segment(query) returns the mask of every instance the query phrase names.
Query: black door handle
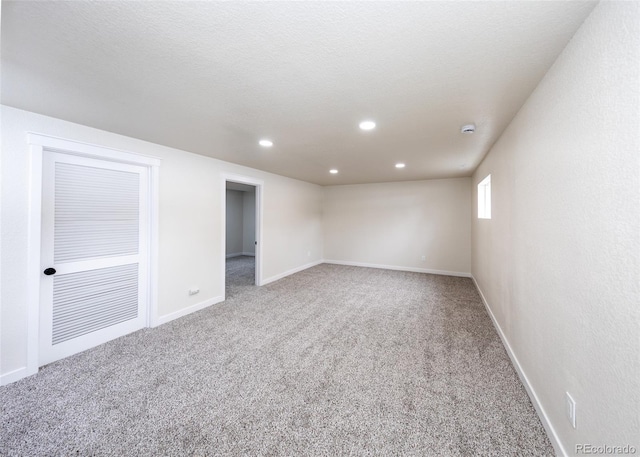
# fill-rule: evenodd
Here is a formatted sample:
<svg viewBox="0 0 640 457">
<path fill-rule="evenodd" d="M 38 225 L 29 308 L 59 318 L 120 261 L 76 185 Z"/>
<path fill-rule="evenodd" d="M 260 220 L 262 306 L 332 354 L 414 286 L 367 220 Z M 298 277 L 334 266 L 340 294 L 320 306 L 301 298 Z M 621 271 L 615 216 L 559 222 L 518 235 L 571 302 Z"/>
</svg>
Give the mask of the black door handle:
<svg viewBox="0 0 640 457">
<path fill-rule="evenodd" d="M 54 275 L 56 272 L 57 271 L 53 268 L 46 268 L 43 273 L 46 275 Z"/>
</svg>

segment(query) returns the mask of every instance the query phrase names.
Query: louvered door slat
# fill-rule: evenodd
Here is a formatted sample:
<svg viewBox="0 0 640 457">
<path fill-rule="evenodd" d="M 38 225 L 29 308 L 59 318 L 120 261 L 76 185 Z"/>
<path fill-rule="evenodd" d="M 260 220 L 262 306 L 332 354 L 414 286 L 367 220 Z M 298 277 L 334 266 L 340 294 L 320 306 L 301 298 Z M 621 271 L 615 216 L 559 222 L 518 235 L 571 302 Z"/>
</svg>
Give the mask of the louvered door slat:
<svg viewBox="0 0 640 457">
<path fill-rule="evenodd" d="M 128 300 L 132 297 L 132 291 L 128 289 L 129 288 L 115 292 L 112 290 L 102 286 L 101 293 L 97 294 L 93 291 L 85 293 L 86 294 L 79 293 L 73 294 L 73 301 L 68 300 L 60 302 L 56 301 L 58 305 L 59 311 L 55 314 L 61 318 L 65 316 L 69 316 L 71 317 L 82 313 L 85 309 L 91 309 L 86 307 L 86 302 L 92 299 L 92 303 L 99 307 L 103 303 L 114 302 L 114 301 L 123 299 Z M 132 281 L 127 285 L 132 288 L 137 285 Z"/>
<path fill-rule="evenodd" d="M 136 317 L 138 309 L 138 264 L 133 264 L 64 275 L 54 279 L 53 322 L 52 342 L 54 345 L 75 337 Z M 74 293 L 69 293 L 72 288 Z"/>
<path fill-rule="evenodd" d="M 132 255 L 138 253 L 139 236 L 139 174 L 125 171 L 105 169 L 73 164 L 57 162 L 55 166 L 55 198 L 54 261 L 58 263 L 90 258 L 125 255 Z"/>
<path fill-rule="evenodd" d="M 109 313 L 97 314 L 90 310 L 86 310 L 79 314 L 72 316 L 67 316 L 67 319 L 61 319 L 56 322 L 56 335 L 57 337 L 64 332 L 68 332 L 71 338 L 80 334 L 84 334 L 87 332 L 78 332 L 78 316 L 84 320 L 86 326 L 92 325 L 96 322 L 105 320 L 109 320 L 115 323 L 130 319 L 136 316 L 136 312 L 129 307 L 125 300 L 120 302 L 114 302 L 109 308 L 116 313 Z M 92 330 L 98 329 L 104 327 L 96 326 Z"/>
</svg>

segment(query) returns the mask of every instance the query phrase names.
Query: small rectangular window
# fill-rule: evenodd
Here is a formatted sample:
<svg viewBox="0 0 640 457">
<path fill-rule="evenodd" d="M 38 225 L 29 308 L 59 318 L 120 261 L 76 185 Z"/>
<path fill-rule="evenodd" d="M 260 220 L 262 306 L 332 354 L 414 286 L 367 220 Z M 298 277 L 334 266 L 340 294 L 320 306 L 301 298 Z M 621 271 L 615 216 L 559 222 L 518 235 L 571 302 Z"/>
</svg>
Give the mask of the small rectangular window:
<svg viewBox="0 0 640 457">
<path fill-rule="evenodd" d="M 482 180 L 478 185 L 478 219 L 491 219 L 491 176 L 490 174 Z"/>
</svg>

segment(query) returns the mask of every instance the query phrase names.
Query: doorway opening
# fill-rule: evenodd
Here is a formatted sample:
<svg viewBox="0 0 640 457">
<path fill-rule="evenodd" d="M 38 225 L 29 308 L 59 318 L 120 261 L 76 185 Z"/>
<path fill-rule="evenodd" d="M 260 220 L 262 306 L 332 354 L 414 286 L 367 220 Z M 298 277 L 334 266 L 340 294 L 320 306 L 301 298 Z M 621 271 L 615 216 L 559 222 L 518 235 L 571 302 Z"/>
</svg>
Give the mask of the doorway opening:
<svg viewBox="0 0 640 457">
<path fill-rule="evenodd" d="M 225 291 L 225 299 L 234 297 L 260 285 L 260 255 L 261 251 L 260 240 L 261 213 L 260 209 L 261 195 L 261 182 L 241 177 L 225 177 L 224 182 L 224 264 L 223 268 Z"/>
</svg>

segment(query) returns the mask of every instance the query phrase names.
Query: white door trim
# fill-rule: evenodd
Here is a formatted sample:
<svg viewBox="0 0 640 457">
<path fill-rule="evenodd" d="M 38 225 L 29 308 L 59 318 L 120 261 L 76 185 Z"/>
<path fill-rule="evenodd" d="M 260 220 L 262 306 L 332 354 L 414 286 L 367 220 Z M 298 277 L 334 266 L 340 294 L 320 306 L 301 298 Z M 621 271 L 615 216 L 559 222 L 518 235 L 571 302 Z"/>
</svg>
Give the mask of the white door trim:
<svg viewBox="0 0 640 457">
<path fill-rule="evenodd" d="M 41 134 L 28 132 L 26 137 L 29 148 L 30 162 L 28 243 L 27 310 L 27 376 L 37 373 L 39 366 L 39 343 L 41 256 L 43 154 L 45 150 L 123 163 L 133 164 L 147 167 L 149 171 L 149 269 L 148 291 L 149 305 L 147 326 L 153 326 L 158 320 L 157 298 L 158 276 L 158 226 L 159 168 L 162 161 L 158 158 Z"/>
<path fill-rule="evenodd" d="M 255 252 L 256 285 L 260 287 L 263 283 L 262 265 L 263 251 L 262 247 L 263 235 L 263 219 L 264 181 L 259 179 L 241 175 L 221 173 L 221 219 L 221 282 L 223 290 L 223 300 L 225 299 L 226 259 L 226 183 L 231 182 L 255 186 L 256 190 L 255 194 L 256 222 L 256 238 L 257 244 Z"/>
</svg>

